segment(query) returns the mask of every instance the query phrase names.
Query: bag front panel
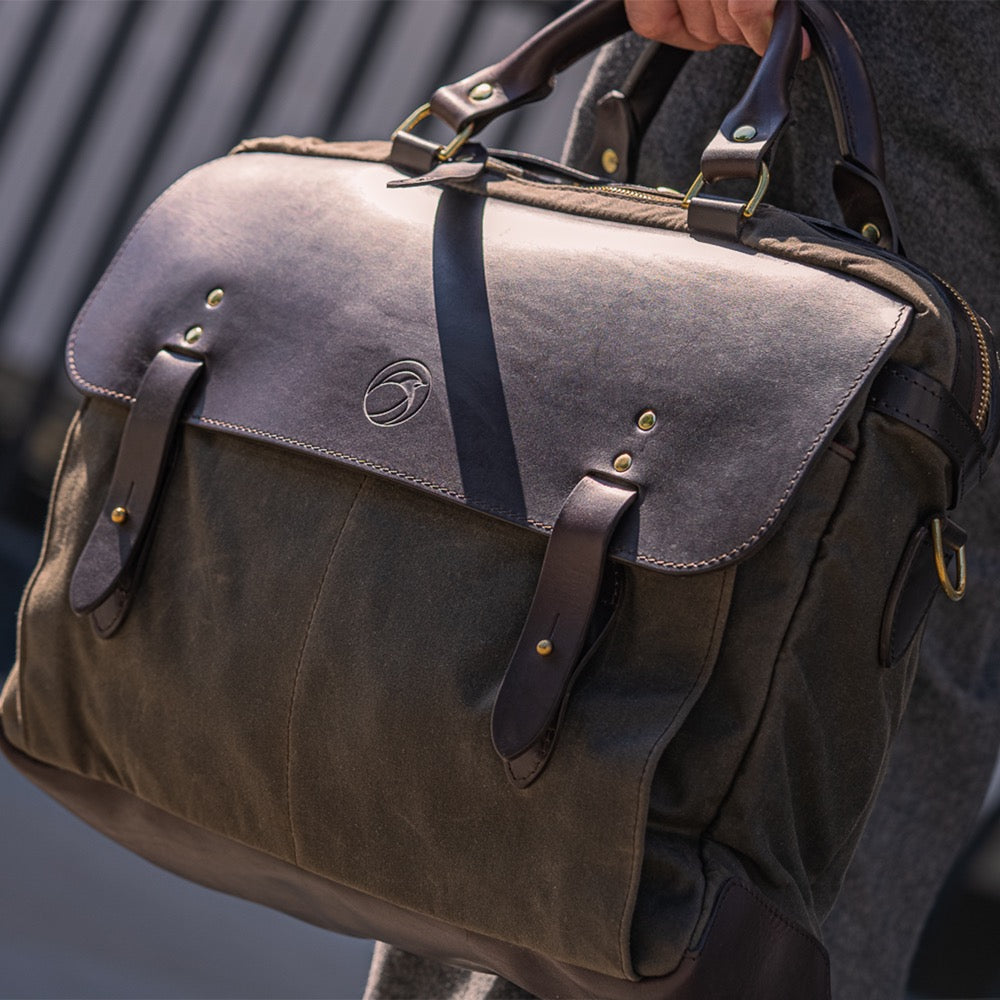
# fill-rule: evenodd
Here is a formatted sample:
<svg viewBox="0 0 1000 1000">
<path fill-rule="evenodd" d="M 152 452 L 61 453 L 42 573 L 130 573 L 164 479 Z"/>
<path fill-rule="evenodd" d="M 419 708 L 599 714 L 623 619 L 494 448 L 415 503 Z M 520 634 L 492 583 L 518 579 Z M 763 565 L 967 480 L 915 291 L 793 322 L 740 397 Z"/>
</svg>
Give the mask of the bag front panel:
<svg viewBox="0 0 1000 1000">
<path fill-rule="evenodd" d="M 53 508 L 50 545 L 24 606 L 18 674 L 4 705 L 5 728 L 17 748 L 46 763 L 120 787 L 182 819 L 398 905 L 619 978 L 630 978 L 629 923 L 640 869 L 649 786 L 657 758 L 697 699 L 711 672 L 727 614 L 733 570 L 682 578 L 628 568 L 615 624 L 574 686 L 552 762 L 527 790 L 510 785 L 489 738 L 492 704 L 532 596 L 546 541 L 535 534 L 365 474 L 196 427 L 185 429 L 153 528 L 148 558 L 129 616 L 111 640 L 98 639 L 87 618 L 70 615 L 66 598 L 70 575 L 103 499 L 125 412 L 117 404 L 92 399 L 73 433 Z M 5 726 L 18 699 L 23 709 L 23 727 Z M 691 934 L 688 926 L 673 944 L 678 960 Z"/>
</svg>

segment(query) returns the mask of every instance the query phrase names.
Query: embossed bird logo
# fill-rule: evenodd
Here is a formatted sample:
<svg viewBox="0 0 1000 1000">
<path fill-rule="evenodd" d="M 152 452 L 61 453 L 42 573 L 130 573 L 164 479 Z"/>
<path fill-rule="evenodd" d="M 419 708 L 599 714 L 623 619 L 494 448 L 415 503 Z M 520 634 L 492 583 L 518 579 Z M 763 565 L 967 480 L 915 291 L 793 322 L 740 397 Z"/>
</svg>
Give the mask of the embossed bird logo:
<svg viewBox="0 0 1000 1000">
<path fill-rule="evenodd" d="M 397 362 L 378 373 L 364 393 L 364 412 L 370 422 L 379 426 L 391 426 L 400 424 L 414 416 L 427 399 L 431 386 L 430 372 L 421 363 L 410 360 Z"/>
</svg>

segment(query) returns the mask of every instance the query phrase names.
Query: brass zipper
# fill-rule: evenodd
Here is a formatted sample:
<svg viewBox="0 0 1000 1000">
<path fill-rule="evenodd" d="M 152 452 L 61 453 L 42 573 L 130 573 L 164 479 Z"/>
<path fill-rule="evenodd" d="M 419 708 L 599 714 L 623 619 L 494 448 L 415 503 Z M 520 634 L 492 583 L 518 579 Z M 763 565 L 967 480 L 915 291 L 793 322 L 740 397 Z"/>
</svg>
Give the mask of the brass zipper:
<svg viewBox="0 0 1000 1000">
<path fill-rule="evenodd" d="M 597 185 L 593 187 L 579 186 L 585 189 L 620 196 L 656 204 L 671 204 L 684 197 L 681 193 L 668 188 L 658 189 L 656 193 L 640 191 L 632 188 L 613 185 Z"/>
<path fill-rule="evenodd" d="M 961 294 L 948 282 L 939 276 L 935 275 L 938 281 L 947 289 L 962 308 L 974 330 L 978 346 L 981 376 L 979 399 L 972 415 L 977 428 L 982 432 L 986 426 L 986 420 L 991 402 L 992 384 L 990 359 L 988 343 L 979 318 Z"/>
</svg>

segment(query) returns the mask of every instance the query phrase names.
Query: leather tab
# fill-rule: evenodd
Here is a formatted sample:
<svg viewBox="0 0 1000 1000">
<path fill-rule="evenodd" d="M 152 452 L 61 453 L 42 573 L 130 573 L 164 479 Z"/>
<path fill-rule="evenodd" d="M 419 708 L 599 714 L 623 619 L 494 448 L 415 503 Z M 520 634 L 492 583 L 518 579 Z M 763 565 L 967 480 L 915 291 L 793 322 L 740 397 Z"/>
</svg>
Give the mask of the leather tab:
<svg viewBox="0 0 1000 1000">
<path fill-rule="evenodd" d="M 124 429 L 112 479 L 104 505 L 74 571 L 70 586 L 70 605 L 77 614 L 96 612 L 95 625 L 101 635 L 109 635 L 123 620 L 145 538 L 148 533 L 164 477 L 176 426 L 184 403 L 204 365 L 203 360 L 160 349 L 144 375 Z"/>
<path fill-rule="evenodd" d="M 584 477 L 568 497 L 553 527 L 532 604 L 522 633 L 499 690 L 492 713 L 493 744 L 507 764 L 543 743 L 547 743 L 538 765 L 528 773 L 507 771 L 512 781 L 523 787 L 536 777 L 554 742 L 556 725 L 565 699 L 581 661 L 605 571 L 608 545 L 620 518 L 637 497 L 636 487 Z"/>
<path fill-rule="evenodd" d="M 686 64 L 691 52 L 650 41 L 643 50 L 620 88 L 609 92 L 598 100 L 595 107 L 594 131 L 591 148 L 579 165 L 596 176 L 607 177 L 620 182 L 635 181 L 641 141 L 667 93 Z M 616 170 L 608 172 L 604 156 L 607 149 L 613 150 L 617 159 Z"/>
<path fill-rule="evenodd" d="M 431 96 L 431 113 L 458 133 L 471 124 L 477 132 L 495 117 L 524 104 L 544 98 L 552 89 L 554 76 L 603 43 L 625 32 L 629 28 L 624 6 L 619 0 L 584 0 L 544 27 L 508 57 L 452 84 L 441 87 Z M 490 96 L 476 100 L 470 95 L 482 83 L 491 87 Z"/>
<path fill-rule="evenodd" d="M 487 150 L 477 143 L 469 143 L 462 147 L 457 156 L 453 159 L 443 162 L 434 157 L 434 165 L 425 173 L 410 178 L 394 180 L 387 183 L 387 188 L 402 188 L 452 182 L 472 182 L 485 172 L 487 160 Z M 401 134 L 397 140 L 411 137 Z M 392 149 L 396 150 L 395 140 Z"/>
<path fill-rule="evenodd" d="M 393 138 L 388 161 L 397 168 L 419 175 L 426 174 L 440 164 L 437 154 L 440 149 L 440 144 L 422 138 L 411 133 L 399 132 Z"/>
<path fill-rule="evenodd" d="M 876 411 L 897 419 L 930 438 L 951 459 L 953 474 L 952 508 L 957 505 L 964 494 L 978 483 L 985 471 L 986 449 L 978 429 L 951 392 L 943 385 L 922 372 L 891 361 L 884 368 L 875 381 L 869 397 L 869 406 Z"/>
<path fill-rule="evenodd" d="M 877 246 L 895 253 L 900 253 L 899 229 L 894 209 L 883 181 L 873 174 L 842 158 L 835 163 L 833 177 L 834 192 L 846 225 L 856 232 L 864 234 L 866 226 L 873 225 L 878 229 L 878 238 L 874 241 Z"/>
<path fill-rule="evenodd" d="M 747 91 L 726 117 L 719 130 L 702 155 L 701 170 L 707 184 L 728 178 L 756 179 L 760 172 L 760 166 L 771 146 L 783 128 L 790 113 L 790 81 L 797 67 L 801 53 L 801 13 L 797 3 L 786 2 L 777 4 L 771 39 Z M 756 131 L 748 141 L 740 141 L 733 137 L 739 128 L 749 126 Z"/>
<path fill-rule="evenodd" d="M 688 210 L 688 228 L 692 234 L 734 242 L 738 241 L 745 219 L 743 214 L 744 202 L 722 197 L 696 197 L 691 200 Z"/>
</svg>

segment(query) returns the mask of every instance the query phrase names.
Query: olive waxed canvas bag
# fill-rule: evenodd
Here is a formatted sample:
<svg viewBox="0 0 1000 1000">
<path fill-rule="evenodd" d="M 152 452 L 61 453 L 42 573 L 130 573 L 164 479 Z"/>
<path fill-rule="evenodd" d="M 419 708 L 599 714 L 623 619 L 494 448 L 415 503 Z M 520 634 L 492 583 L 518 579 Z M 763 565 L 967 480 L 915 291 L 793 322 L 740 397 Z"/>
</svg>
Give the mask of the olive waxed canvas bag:
<svg viewBox="0 0 1000 1000">
<path fill-rule="evenodd" d="M 541 997 L 810 999 L 830 994 L 820 926 L 834 899 L 875 795 L 916 667 L 922 621 L 939 589 L 958 599 L 965 585 L 965 537 L 947 514 L 978 481 L 997 442 L 996 355 L 988 328 L 947 284 L 902 257 L 885 188 L 877 116 L 852 37 L 825 6 L 781 4 L 771 44 L 749 89 L 704 153 L 703 176 L 686 196 L 608 180 L 469 141 L 490 118 L 547 92 L 553 72 L 626 27 L 620 3 L 588 0 L 501 62 L 442 90 L 386 144 L 257 139 L 179 179 L 143 216 L 81 312 L 67 343 L 68 373 L 85 398 L 66 438 L 41 559 L 22 602 L 17 662 L 0 702 L 5 754 L 30 778 L 95 827 L 165 868 L 341 932 L 382 938 L 412 951 L 502 975 Z M 843 152 L 834 179 L 847 226 L 801 217 L 760 202 L 800 46 L 801 16 L 825 71 Z M 446 148 L 411 131 L 428 112 L 455 129 Z M 620 93 L 600 136 L 640 129 Z M 609 144 L 595 155 L 612 176 L 630 152 Z M 717 194 L 723 180 L 746 184 L 742 198 Z"/>
</svg>

